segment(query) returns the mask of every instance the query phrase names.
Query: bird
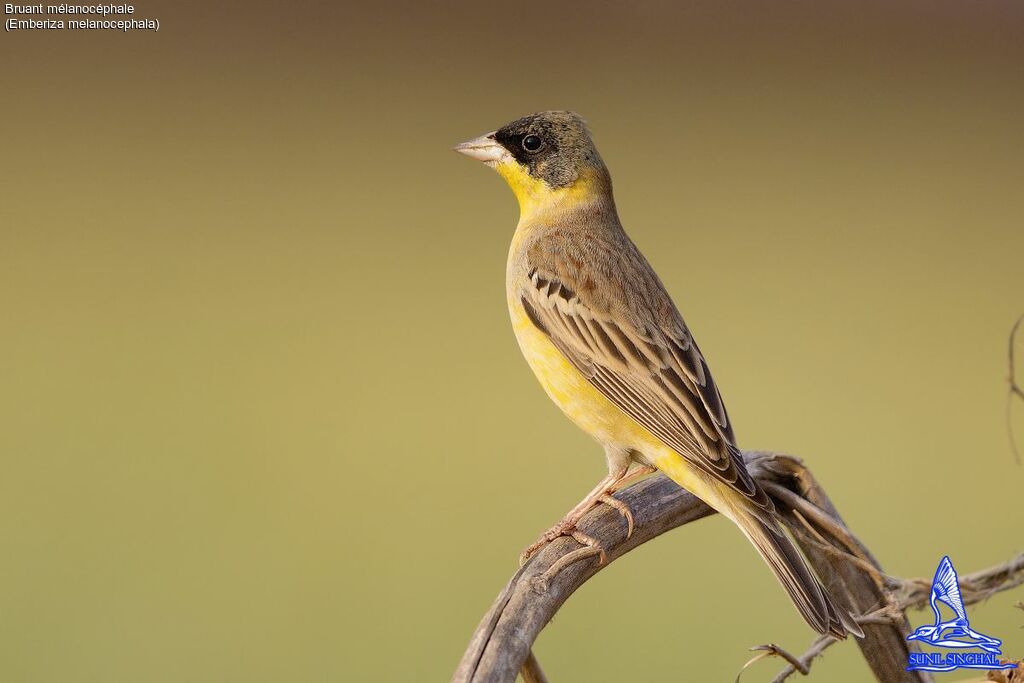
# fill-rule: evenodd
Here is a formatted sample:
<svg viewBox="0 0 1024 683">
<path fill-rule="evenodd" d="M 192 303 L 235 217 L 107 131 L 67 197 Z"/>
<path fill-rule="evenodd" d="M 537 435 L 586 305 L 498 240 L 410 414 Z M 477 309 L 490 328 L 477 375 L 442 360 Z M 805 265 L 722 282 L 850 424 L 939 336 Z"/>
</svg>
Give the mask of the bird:
<svg viewBox="0 0 1024 683">
<path fill-rule="evenodd" d="M 917 640 L 941 647 L 952 648 L 970 648 L 977 647 L 996 654 L 1001 654 L 1001 640 L 979 633 L 970 627 L 959 583 L 958 576 L 949 557 L 945 555 L 939 562 L 933 579 L 929 602 L 935 617 L 934 624 L 920 626 L 906 638 L 910 640 Z M 938 603 L 946 604 L 954 613 L 954 618 L 944 622 Z"/>
<path fill-rule="evenodd" d="M 520 217 L 511 240 L 506 269 L 506 298 L 514 332 L 523 355 L 550 399 L 577 425 L 602 445 L 609 472 L 581 502 L 523 553 L 524 561 L 549 542 L 565 534 L 604 553 L 597 541 L 576 529 L 577 522 L 592 508 L 604 502 L 618 509 L 632 532 L 633 518 L 627 506 L 610 495 L 628 483 L 658 470 L 736 524 L 765 560 L 807 623 L 817 632 L 839 638 L 862 633 L 851 613 L 839 605 L 820 583 L 781 526 L 772 501 L 747 471 L 726 409 L 703 354 L 658 275 L 622 227 L 613 196 L 611 177 L 583 117 L 571 111 L 544 111 L 521 117 L 491 132 L 455 146 L 453 150 L 486 164 L 504 178 L 518 201 Z"/>
</svg>

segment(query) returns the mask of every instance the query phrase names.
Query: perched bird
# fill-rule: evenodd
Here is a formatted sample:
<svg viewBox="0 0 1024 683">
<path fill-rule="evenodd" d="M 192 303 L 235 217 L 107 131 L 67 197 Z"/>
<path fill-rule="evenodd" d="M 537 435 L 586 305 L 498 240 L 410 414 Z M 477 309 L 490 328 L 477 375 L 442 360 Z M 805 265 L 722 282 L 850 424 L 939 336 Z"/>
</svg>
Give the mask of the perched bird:
<svg viewBox="0 0 1024 683">
<path fill-rule="evenodd" d="M 610 495 L 625 483 L 656 468 L 735 523 L 764 558 L 809 625 L 818 632 L 841 638 L 848 632 L 862 635 L 855 621 L 824 589 L 780 526 L 771 500 L 749 475 L 734 439 L 733 429 L 705 359 L 660 279 L 622 228 L 613 198 L 611 178 L 581 116 L 567 111 L 547 111 L 520 118 L 495 131 L 456 146 L 454 150 L 490 165 L 507 181 L 519 202 L 520 218 L 511 243 L 506 270 L 507 301 L 515 334 L 523 353 L 547 394 L 577 425 L 603 445 L 609 473 L 574 509 L 524 553 L 526 557 L 556 537 L 568 533 L 585 545 L 597 543 L 574 528 L 584 514 L 601 501 L 617 507 L 632 527 L 630 510 Z"/>
</svg>

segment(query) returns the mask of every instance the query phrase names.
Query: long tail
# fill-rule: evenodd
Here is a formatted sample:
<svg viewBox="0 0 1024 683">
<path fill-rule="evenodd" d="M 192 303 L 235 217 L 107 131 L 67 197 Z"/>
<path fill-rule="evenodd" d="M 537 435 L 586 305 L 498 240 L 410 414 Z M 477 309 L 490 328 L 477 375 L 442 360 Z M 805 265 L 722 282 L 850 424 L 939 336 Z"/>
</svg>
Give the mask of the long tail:
<svg viewBox="0 0 1024 683">
<path fill-rule="evenodd" d="M 863 638 L 864 633 L 846 609 L 838 605 L 807 565 L 803 557 L 777 522 L 762 513 L 756 514 L 743 510 L 734 510 L 733 515 L 729 515 L 754 546 L 773 572 L 807 623 L 819 633 L 830 635 L 838 639 L 844 639 L 848 632 Z"/>
<path fill-rule="evenodd" d="M 807 565 L 804 558 L 784 531 L 772 512 L 756 508 L 726 486 L 692 470 L 681 457 L 673 453 L 657 459 L 655 463 L 659 469 L 679 484 L 699 497 L 735 523 L 758 551 L 785 590 L 804 619 L 817 632 L 843 640 L 849 632 L 863 638 L 863 632 L 849 612 L 837 604 Z"/>
</svg>

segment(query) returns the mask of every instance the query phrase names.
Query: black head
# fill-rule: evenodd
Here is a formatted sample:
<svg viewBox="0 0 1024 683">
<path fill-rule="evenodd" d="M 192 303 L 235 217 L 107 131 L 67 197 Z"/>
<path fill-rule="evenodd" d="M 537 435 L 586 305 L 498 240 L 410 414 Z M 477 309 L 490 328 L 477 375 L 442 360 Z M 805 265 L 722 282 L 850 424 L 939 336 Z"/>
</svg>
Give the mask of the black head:
<svg viewBox="0 0 1024 683">
<path fill-rule="evenodd" d="M 585 170 L 591 170 L 606 174 L 603 162 L 594 145 L 584 120 L 577 113 L 566 111 L 546 111 L 523 117 L 507 124 L 493 133 L 493 138 L 521 165 L 534 177 L 542 180 L 552 188 L 566 187 L 576 181 Z"/>
</svg>

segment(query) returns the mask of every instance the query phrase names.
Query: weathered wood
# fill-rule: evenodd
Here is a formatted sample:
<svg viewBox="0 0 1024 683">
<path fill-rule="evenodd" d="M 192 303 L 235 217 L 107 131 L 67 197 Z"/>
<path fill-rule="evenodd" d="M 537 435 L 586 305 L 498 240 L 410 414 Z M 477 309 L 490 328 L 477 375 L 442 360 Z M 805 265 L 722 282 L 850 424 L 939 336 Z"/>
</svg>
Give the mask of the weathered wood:
<svg viewBox="0 0 1024 683">
<path fill-rule="evenodd" d="M 549 683 L 531 649 L 521 669 L 520 673 L 525 683 Z"/>
<path fill-rule="evenodd" d="M 880 572 L 873 575 L 841 555 L 828 553 L 810 542 L 800 533 L 795 538 L 817 574 L 831 593 L 847 604 L 855 614 L 865 615 L 884 607 L 888 604 L 880 565 L 868 550 L 852 533 L 841 539 L 819 528 L 818 532 L 824 537 L 826 542 L 859 558 Z M 904 612 L 893 610 L 886 614 L 890 623 L 866 623 L 862 625 L 865 635 L 863 639 L 854 639 L 868 664 L 880 681 L 927 681 L 932 679 L 924 672 L 906 672 L 909 651 L 919 651 L 916 643 L 905 640 L 911 629 Z M 784 486 L 831 516 L 841 529 L 846 529 L 845 523 L 829 498 L 808 469 L 797 458 L 778 456 L 764 461 L 765 467 L 773 472 L 778 484 Z M 779 506 L 793 529 L 799 523 L 791 507 L 784 503 Z"/>
<path fill-rule="evenodd" d="M 538 553 L 514 575 L 480 623 L 452 679 L 454 683 L 513 683 L 538 635 L 572 593 L 604 567 L 645 542 L 669 530 L 714 514 L 712 509 L 659 473 L 615 494 L 632 509 L 636 525 L 632 538 L 626 539 L 626 523 L 620 514 L 606 506 L 598 506 L 581 520 L 579 529 L 600 542 L 607 552 L 607 564 L 600 565 L 596 556 L 579 560 L 550 577 L 546 572 L 553 564 L 581 547 L 571 537 L 558 538 Z M 882 574 L 877 562 L 846 528 L 831 501 L 798 459 L 788 456 L 759 452 L 745 454 L 748 469 L 754 478 L 783 497 L 772 496 L 788 523 L 811 527 L 796 539 L 827 586 L 864 614 L 886 606 Z M 867 637 L 858 643 L 877 679 L 890 683 L 927 683 L 932 680 L 922 672 L 905 672 L 907 652 L 916 645 L 905 640 L 910 628 L 902 614 L 894 620 L 878 618 L 864 625 Z M 793 511 L 793 496 L 810 504 L 833 520 L 834 526 L 809 522 L 803 514 Z M 830 548 L 813 534 L 842 550 Z M 858 559 L 852 560 L 840 553 L 844 552 Z"/>
</svg>

